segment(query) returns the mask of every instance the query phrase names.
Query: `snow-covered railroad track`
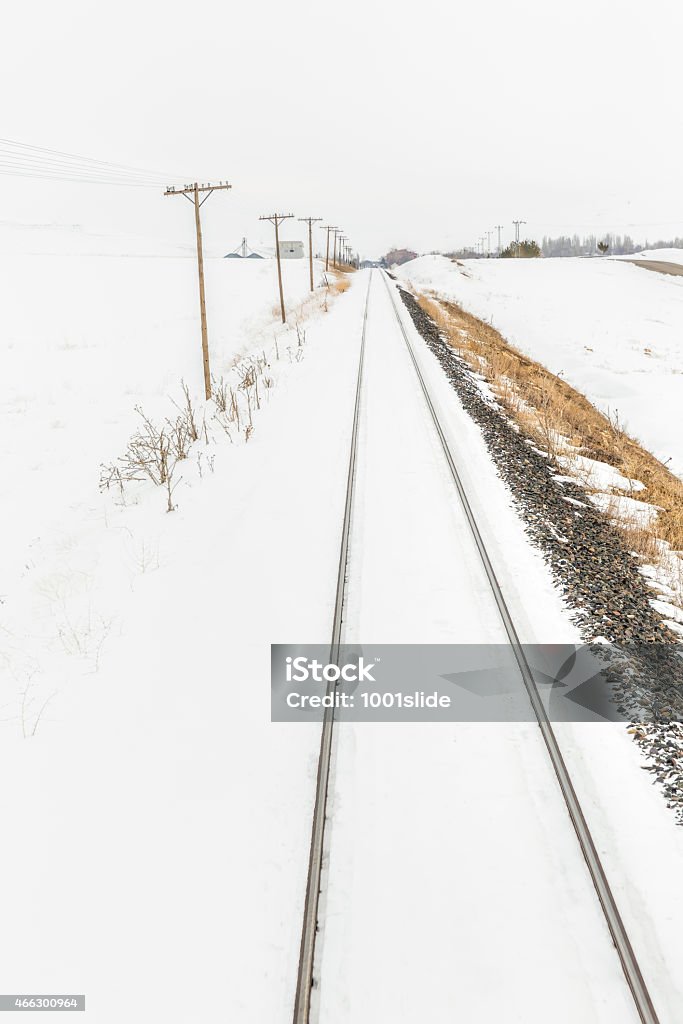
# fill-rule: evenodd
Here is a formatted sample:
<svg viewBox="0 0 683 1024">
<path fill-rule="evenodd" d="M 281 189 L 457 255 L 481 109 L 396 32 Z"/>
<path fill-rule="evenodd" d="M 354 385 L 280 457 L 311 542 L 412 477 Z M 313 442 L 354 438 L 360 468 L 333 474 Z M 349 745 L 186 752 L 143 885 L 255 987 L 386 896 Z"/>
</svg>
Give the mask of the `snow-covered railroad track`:
<svg viewBox="0 0 683 1024">
<path fill-rule="evenodd" d="M 368 328 L 372 277 L 371 273 L 364 314 L 341 545 L 330 660 L 336 659 L 342 636 L 342 615 L 346 634 L 353 632 L 355 636 L 344 636 L 347 641 L 369 639 L 358 631 L 367 623 L 376 630 L 382 619 L 367 614 L 367 597 L 352 593 L 355 578 L 361 579 L 360 570 L 354 569 L 354 546 L 351 527 L 352 513 L 355 517 L 353 533 L 363 530 L 365 517 L 361 510 L 369 513 L 368 494 L 372 486 L 372 463 L 366 468 L 361 489 L 365 489 L 364 502 L 357 497 L 357 472 L 363 420 L 370 422 L 368 407 L 376 399 L 366 394 L 368 387 L 365 379 L 366 351 L 366 336 L 376 334 L 376 343 L 391 347 L 392 366 L 386 366 L 387 378 L 383 382 L 385 392 L 391 379 L 391 400 L 400 406 L 403 395 L 413 403 L 411 410 L 403 410 L 404 418 L 410 418 L 411 412 L 420 413 L 423 422 L 420 454 L 415 466 L 417 474 L 422 472 L 422 463 L 439 476 L 441 485 L 448 478 L 451 494 L 454 487 L 459 500 L 457 536 L 453 548 L 459 555 L 458 562 L 448 567 L 448 559 L 441 550 L 439 556 L 452 576 L 457 570 L 466 577 L 459 588 L 475 606 L 473 621 L 480 620 L 484 608 L 490 613 L 488 630 L 474 639 L 484 642 L 506 642 L 512 647 L 521 677 L 533 708 L 542 741 L 528 740 L 535 748 L 529 762 L 521 766 L 526 771 L 534 770 L 533 759 L 537 758 L 533 781 L 543 792 L 544 799 L 554 801 L 552 814 L 558 834 L 552 833 L 552 839 L 559 849 L 552 854 L 559 857 L 566 877 L 557 877 L 554 882 L 559 892 L 558 907 L 579 899 L 586 905 L 592 899 L 593 907 L 583 907 L 585 920 L 576 921 L 576 935 L 566 934 L 552 940 L 558 949 L 579 947 L 578 969 L 565 965 L 563 969 L 571 980 L 572 987 L 586 991 L 572 992 L 575 1004 L 562 995 L 549 970 L 545 983 L 554 995 L 552 1011 L 545 1000 L 541 998 L 542 1014 L 551 1012 L 554 1022 L 575 1021 L 620 1022 L 641 1020 L 644 1024 L 658 1024 L 659 1020 L 607 878 L 553 730 L 541 701 L 509 608 L 499 583 L 444 430 L 396 301 L 395 290 L 385 275 L 381 274 L 385 289 L 376 281 L 374 303 L 383 308 L 381 316 L 381 332 Z M 411 1005 L 409 986 L 405 973 L 399 972 L 392 985 L 399 991 L 384 992 L 374 1008 L 368 1006 L 367 993 L 360 992 L 354 1009 L 352 989 L 356 978 L 359 989 L 371 978 L 376 987 L 393 983 L 377 967 L 369 971 L 351 962 L 349 952 L 343 948 L 352 942 L 359 926 L 352 920 L 354 908 L 349 911 L 350 921 L 340 929 L 339 920 L 346 911 L 345 904 L 351 903 L 353 891 L 327 892 L 334 881 L 334 867 L 331 856 L 328 872 L 323 871 L 325 852 L 330 846 L 329 832 L 334 830 L 334 818 L 330 817 L 331 779 L 340 756 L 335 739 L 333 710 L 329 709 L 323 722 L 305 907 L 293 1024 L 307 1024 L 314 1015 L 324 1024 L 353 1020 L 354 1024 L 377 1019 L 377 1006 L 385 1007 L 391 1021 L 413 1020 L 416 1007 Z M 528 1014 L 523 1001 L 525 983 L 523 979 L 519 1006 L 509 1003 L 493 1004 L 499 1019 L 524 1020 L 526 1024 L 547 1018 L 538 1016 L 534 998 L 544 988 L 531 983 L 534 972 L 530 971 L 528 982 Z M 343 767 L 336 767 L 338 787 L 342 792 L 340 837 L 338 841 L 340 866 L 351 857 L 358 858 L 358 853 L 349 854 L 348 834 L 361 826 L 362 812 L 351 822 L 344 824 L 345 815 L 353 817 L 355 811 L 343 801 L 343 788 L 350 785 Z M 427 1017 L 432 1021 L 458 1018 L 461 1007 L 441 1002 L 444 994 L 425 993 L 423 1005 Z M 515 912 L 504 906 L 502 899 L 496 910 L 496 886 L 492 885 L 491 906 L 487 908 L 488 915 L 501 915 L 496 923 L 504 935 L 508 928 L 514 940 L 523 944 L 524 939 L 518 939 L 519 927 L 507 917 Z M 468 1019 L 486 1021 L 494 1019 L 487 1015 L 489 993 L 482 991 L 481 1002 L 470 1006 L 471 1015 Z M 314 974 L 325 986 L 328 976 L 334 978 L 329 986 L 330 994 L 326 999 L 317 994 L 315 1012 L 311 1011 Z M 464 941 L 446 952 L 447 960 L 452 952 L 458 958 L 467 944 L 472 921 L 461 918 Z M 400 339 L 411 370 L 402 367 L 392 380 L 394 355 L 398 366 L 401 357 L 396 351 L 396 341 Z M 383 728 L 403 730 L 407 727 L 369 725 L 365 727 L 376 732 L 390 758 L 392 754 L 392 742 L 376 731 Z M 429 580 L 430 551 L 423 560 L 427 563 L 426 584 L 446 596 L 441 579 Z M 455 642 L 472 638 L 465 620 L 449 639 Z M 425 961 L 437 955 L 437 950 L 420 943 L 419 949 Z M 442 637 L 420 636 L 418 632 L 402 639 L 431 642 Z M 610 935 L 621 965 L 622 974 L 605 940 Z M 429 976 L 423 965 L 413 962 L 411 966 L 418 975 Z M 441 527 L 445 537 L 448 531 L 446 520 L 441 525 L 429 522 L 437 535 Z M 373 550 L 371 523 L 365 541 L 365 550 Z M 567 923 L 560 909 L 554 928 L 563 928 Z M 406 892 L 396 891 L 392 894 L 398 905 L 406 899 Z M 558 812 L 557 784 L 567 811 Z M 391 945 L 391 927 L 387 924 L 382 940 Z M 319 900 L 321 889 L 325 890 L 326 909 L 323 915 Z M 411 451 L 400 450 L 402 462 L 410 462 Z M 492 972 L 503 969 L 495 960 L 495 953 L 489 967 Z M 427 726 L 438 738 L 437 747 L 443 738 L 436 726 Z M 435 817 L 432 841 L 438 847 L 437 821 Z M 524 894 L 531 904 L 537 895 L 531 888 Z M 387 905 L 379 900 L 377 916 L 387 912 Z M 530 880 L 536 885 L 533 863 L 529 863 Z M 501 761 L 507 772 L 509 754 L 504 752 Z M 328 949 L 324 954 L 319 948 L 321 934 Z M 538 882 L 542 900 L 548 898 L 549 893 L 543 893 L 543 881 Z M 363 573 L 372 568 L 371 559 L 364 556 L 368 564 L 364 564 Z M 372 596 L 373 588 L 371 583 L 362 591 Z M 426 478 L 418 481 L 416 489 L 421 492 Z M 586 896 L 591 892 L 585 867 L 593 886 L 593 897 Z M 548 774 L 539 782 L 543 757 L 545 761 L 542 771 Z M 438 822 L 442 834 L 444 816 L 441 812 Z M 462 608 L 458 607 L 458 618 L 466 620 Z M 531 907 L 529 917 L 533 920 L 538 911 Z M 586 954 L 595 961 L 589 966 L 584 960 Z M 426 781 L 430 777 L 428 763 L 424 768 Z M 414 733 L 420 742 L 422 726 Z M 543 851 L 534 848 L 534 855 L 542 857 Z M 393 506 L 399 521 L 402 510 Z M 491 630 L 490 619 L 496 619 L 496 627 Z M 407 387 L 412 387 L 414 393 L 408 398 Z M 429 504 L 430 517 L 437 508 Z M 437 458 L 441 460 L 440 470 L 434 465 Z M 401 449 L 400 439 L 391 447 Z M 569 820 L 573 829 L 574 840 L 567 839 L 572 830 Z M 372 433 L 381 433 L 374 423 Z M 412 903 L 416 896 L 412 893 L 407 902 Z M 415 926 L 406 920 L 406 930 Z M 516 1016 L 522 1007 L 526 1016 Z M 533 958 L 534 941 L 528 954 Z M 372 635 L 373 641 L 387 638 Z M 584 936 L 593 932 L 589 943 Z M 367 347 L 370 352 L 374 344 L 371 340 Z M 419 594 L 414 607 L 419 610 Z M 356 879 L 348 887 L 356 889 Z M 356 604 L 355 613 L 347 607 Z M 454 964 L 452 968 L 456 973 L 460 965 Z M 468 544 L 470 550 L 465 552 L 463 544 Z M 516 808 L 521 820 L 525 815 Z M 410 613 L 405 621 L 413 622 Z M 414 388 L 416 375 L 419 389 Z M 435 765 L 444 766 L 437 758 Z M 366 813 L 372 818 L 372 808 Z M 629 989 L 622 983 L 625 977 Z M 419 401 L 420 410 L 413 404 Z M 339 808 L 333 803 L 335 814 Z M 442 985 L 444 993 L 449 985 Z M 471 802 L 478 800 L 475 793 Z M 408 830 L 413 827 L 409 819 Z M 406 992 L 401 991 L 405 982 Z M 456 828 L 455 815 L 452 824 Z M 413 578 L 411 588 L 416 586 Z M 370 428 L 366 425 L 366 436 Z"/>
</svg>

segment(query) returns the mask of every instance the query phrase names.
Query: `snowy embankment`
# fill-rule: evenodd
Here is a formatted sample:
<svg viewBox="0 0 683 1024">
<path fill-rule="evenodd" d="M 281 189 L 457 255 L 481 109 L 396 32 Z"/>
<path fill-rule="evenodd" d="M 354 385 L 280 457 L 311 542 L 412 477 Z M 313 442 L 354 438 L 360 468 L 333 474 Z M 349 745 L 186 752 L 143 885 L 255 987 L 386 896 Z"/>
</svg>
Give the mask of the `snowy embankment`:
<svg viewBox="0 0 683 1024">
<path fill-rule="evenodd" d="M 612 259 L 625 261 L 642 260 L 661 263 L 670 263 L 683 265 L 683 249 L 677 248 L 662 248 L 645 250 L 629 255 L 622 255 L 611 257 Z"/>
<path fill-rule="evenodd" d="M 207 260 L 207 299 L 213 372 L 225 376 L 240 353 L 265 352 L 272 386 L 263 388 L 250 440 L 231 423 L 232 442 L 203 401 L 195 258 L 43 253 L 1 257 L 5 296 L 0 317 L 3 552 L 0 573 L 2 643 L 0 658 L 2 817 L 13 839 L 3 844 L 0 896 L 5 926 L 0 932 L 5 991 L 84 992 L 96 1024 L 119 1021 L 215 1019 L 217 1010 L 244 1021 L 276 1020 L 291 998 L 303 899 L 318 730 L 269 723 L 269 642 L 327 638 L 332 615 L 339 529 L 332 510 L 343 508 L 344 477 L 362 312 L 362 289 L 331 299 L 329 313 L 308 300 L 308 264 L 290 261 L 283 268 L 288 305 L 300 305 L 301 340 L 275 316 L 276 274 L 273 261 Z M 175 513 L 167 515 L 165 493 L 150 483 L 133 484 L 121 495 L 98 492 L 99 462 L 116 460 L 139 425 L 138 404 L 158 422 L 175 414 L 182 378 L 187 382 L 201 422 L 205 411 L 211 444 L 198 443 L 179 466 Z M 301 483 L 315 480 L 315 497 Z"/>
<path fill-rule="evenodd" d="M 584 393 L 602 412 L 618 415 L 621 425 L 678 475 L 683 476 L 683 414 L 680 407 L 683 390 L 683 278 L 653 274 L 634 266 L 607 259 L 473 260 L 456 263 L 442 256 L 425 256 L 397 268 L 397 276 L 418 289 L 458 303 L 467 311 L 492 324 L 512 344 Z"/>
</svg>

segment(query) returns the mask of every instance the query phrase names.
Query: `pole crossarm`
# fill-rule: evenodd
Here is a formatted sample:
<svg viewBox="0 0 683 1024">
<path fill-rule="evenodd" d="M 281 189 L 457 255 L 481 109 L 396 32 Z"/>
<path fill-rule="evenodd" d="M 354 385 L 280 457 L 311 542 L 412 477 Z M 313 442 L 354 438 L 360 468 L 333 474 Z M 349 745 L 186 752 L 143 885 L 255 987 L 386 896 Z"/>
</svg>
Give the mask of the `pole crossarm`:
<svg viewBox="0 0 683 1024">
<path fill-rule="evenodd" d="M 260 221 L 268 221 L 279 226 L 284 220 L 293 218 L 295 214 L 275 214 L 258 217 Z"/>
<path fill-rule="evenodd" d="M 200 193 L 221 190 L 227 190 L 233 188 L 228 182 L 220 182 L 216 184 L 200 184 L 196 183 L 191 185 L 187 185 L 182 187 L 168 186 L 164 194 L 165 196 L 174 195 L 188 195 L 196 192 Z"/>
</svg>

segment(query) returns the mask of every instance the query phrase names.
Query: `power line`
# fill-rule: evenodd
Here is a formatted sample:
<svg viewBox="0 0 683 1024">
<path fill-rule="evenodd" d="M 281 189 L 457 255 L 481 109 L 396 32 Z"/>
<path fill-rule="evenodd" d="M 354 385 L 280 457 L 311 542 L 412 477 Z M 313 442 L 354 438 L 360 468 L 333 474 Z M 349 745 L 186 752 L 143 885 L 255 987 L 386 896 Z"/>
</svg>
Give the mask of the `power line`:
<svg viewBox="0 0 683 1024">
<path fill-rule="evenodd" d="M 48 180 L 69 181 L 83 183 L 145 187 L 158 187 L 170 179 L 181 176 L 96 159 L 35 146 L 6 139 L 0 139 L 0 174 Z"/>
<path fill-rule="evenodd" d="M 94 185 L 119 186 L 145 188 L 156 188 L 163 187 L 163 182 L 141 182 L 133 180 L 111 180 L 89 177 L 79 177 L 71 175 L 60 175 L 35 173 L 29 170 L 0 168 L 0 175 L 10 176 L 36 180 L 41 180 Z"/>
<path fill-rule="evenodd" d="M 170 175 L 166 172 L 117 163 L 98 159 L 35 146 L 7 139 L 0 138 L 0 146 L 8 146 L 15 150 L 26 151 L 25 156 L 36 154 L 36 158 L 58 158 L 64 160 L 98 166 L 110 170 L 132 172 L 137 174 L 154 176 L 164 179 L 184 176 L 175 174 Z"/>
<path fill-rule="evenodd" d="M 18 153 L 0 146 L 0 157 L 6 162 L 19 166 L 53 170 L 58 171 L 81 171 L 93 174 L 121 178 L 130 178 L 150 180 L 167 180 L 167 176 L 163 176 L 156 172 L 136 171 L 105 167 L 82 160 L 66 160 L 55 157 L 40 157 L 30 154 Z"/>
<path fill-rule="evenodd" d="M 56 173 L 46 169 L 8 165 L 0 162 L 0 174 L 7 176 L 23 177 L 25 178 L 89 184 L 120 185 L 134 187 L 152 187 L 156 188 L 163 187 L 164 180 L 153 181 L 95 176 L 76 172 L 70 173 Z"/>
</svg>

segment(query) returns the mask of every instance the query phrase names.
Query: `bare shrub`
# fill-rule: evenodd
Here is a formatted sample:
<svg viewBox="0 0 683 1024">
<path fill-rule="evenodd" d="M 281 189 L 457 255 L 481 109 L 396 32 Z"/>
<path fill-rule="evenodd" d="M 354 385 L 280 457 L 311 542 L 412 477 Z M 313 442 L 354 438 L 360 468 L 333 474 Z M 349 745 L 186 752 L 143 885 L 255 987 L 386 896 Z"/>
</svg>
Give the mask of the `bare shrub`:
<svg viewBox="0 0 683 1024">
<path fill-rule="evenodd" d="M 225 380 L 223 376 L 218 379 L 212 376 L 212 397 L 220 413 L 227 413 L 230 396 L 232 392 L 228 384 Z"/>
<path fill-rule="evenodd" d="M 188 440 L 188 426 L 183 414 L 174 422 L 167 421 L 163 427 L 158 428 L 139 406 L 135 408 L 142 420 L 142 427 L 130 440 L 124 455 L 113 464 L 101 466 L 100 489 L 107 490 L 115 485 L 123 495 L 123 485 L 128 482 L 149 480 L 155 485 L 167 488 L 169 511 L 172 510 L 171 497 L 176 485 L 172 483 L 177 462 L 186 455 Z"/>
<path fill-rule="evenodd" d="M 188 386 L 183 380 L 181 384 L 184 397 L 184 404 L 181 408 L 174 402 L 179 409 L 186 426 L 191 443 L 199 440 L 199 431 L 196 424 L 195 418 L 195 414 Z"/>
<path fill-rule="evenodd" d="M 247 409 L 249 417 L 249 426 L 253 425 L 252 416 L 252 396 L 255 396 L 257 408 L 261 408 L 258 399 L 257 376 L 256 366 L 252 363 L 249 363 L 244 366 L 237 367 L 237 371 L 240 377 L 240 383 L 237 388 L 244 393 L 247 401 Z"/>
<path fill-rule="evenodd" d="M 172 421 L 168 419 L 166 421 L 166 431 L 169 443 L 169 450 L 173 455 L 176 461 L 186 459 L 192 443 L 191 433 L 188 424 L 186 416 L 181 414 Z"/>
</svg>

